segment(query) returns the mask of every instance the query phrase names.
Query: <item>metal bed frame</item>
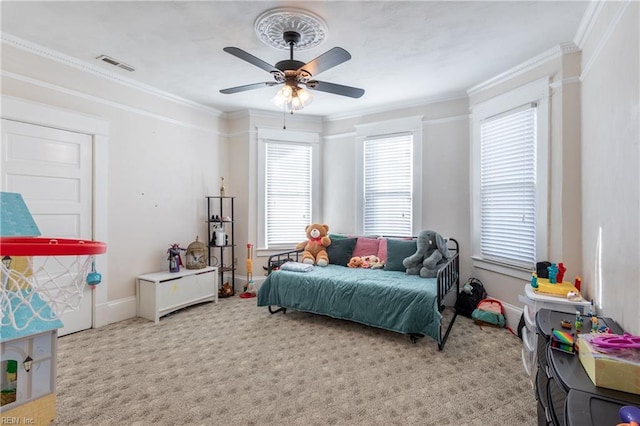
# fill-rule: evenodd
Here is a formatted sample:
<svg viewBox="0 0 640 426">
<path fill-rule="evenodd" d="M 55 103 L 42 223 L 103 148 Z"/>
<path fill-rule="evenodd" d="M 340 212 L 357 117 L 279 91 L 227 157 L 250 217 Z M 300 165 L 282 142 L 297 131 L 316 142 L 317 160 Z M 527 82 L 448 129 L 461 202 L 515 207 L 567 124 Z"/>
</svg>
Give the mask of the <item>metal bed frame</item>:
<svg viewBox="0 0 640 426">
<path fill-rule="evenodd" d="M 442 313 L 446 307 L 444 298 L 455 288 L 455 295 L 456 299 L 459 292 L 460 281 L 459 266 L 460 268 L 459 253 L 459 244 L 456 239 L 448 238 L 447 244 L 450 251 L 453 252 L 453 256 L 438 270 L 437 277 L 437 303 L 439 312 Z M 283 264 L 289 261 L 299 262 L 301 257 L 302 250 L 291 250 L 275 254 L 269 257 L 267 269 L 267 275 L 276 270 Z M 438 342 L 438 349 L 442 351 L 456 319 L 458 313 L 454 310 L 453 316 L 443 334 L 442 322 L 440 325 Z M 275 309 L 271 306 L 267 306 L 271 315 L 280 312 L 286 313 L 287 308 L 283 307 L 279 307 Z M 424 335 L 412 333 L 408 335 L 411 342 L 415 343 Z"/>
</svg>

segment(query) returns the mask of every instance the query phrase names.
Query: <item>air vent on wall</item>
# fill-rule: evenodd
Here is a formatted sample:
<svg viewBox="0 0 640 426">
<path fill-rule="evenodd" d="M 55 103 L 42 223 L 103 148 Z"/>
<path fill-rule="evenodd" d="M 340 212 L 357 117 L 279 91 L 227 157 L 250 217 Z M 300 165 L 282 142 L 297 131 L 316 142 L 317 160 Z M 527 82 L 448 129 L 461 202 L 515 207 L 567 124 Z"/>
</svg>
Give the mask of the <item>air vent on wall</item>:
<svg viewBox="0 0 640 426">
<path fill-rule="evenodd" d="M 96 58 L 96 59 L 107 63 L 118 67 L 131 72 L 135 71 L 135 69 L 131 66 L 115 59 L 106 55 L 101 55 Z"/>
</svg>

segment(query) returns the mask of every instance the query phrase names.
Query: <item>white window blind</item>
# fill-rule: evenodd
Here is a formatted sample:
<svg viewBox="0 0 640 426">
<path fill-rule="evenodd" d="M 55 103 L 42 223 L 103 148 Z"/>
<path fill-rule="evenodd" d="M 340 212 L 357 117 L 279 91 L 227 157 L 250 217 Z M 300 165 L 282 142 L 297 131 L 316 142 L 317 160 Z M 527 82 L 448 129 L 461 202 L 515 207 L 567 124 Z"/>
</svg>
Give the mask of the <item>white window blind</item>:
<svg viewBox="0 0 640 426">
<path fill-rule="evenodd" d="M 310 144 L 301 144 L 276 141 L 266 141 L 266 195 L 265 199 L 266 219 L 266 238 L 268 246 L 283 244 L 295 244 L 306 239 L 305 228 L 310 223 L 312 207 L 312 148 Z"/>
<path fill-rule="evenodd" d="M 363 214 L 364 222 L 363 230 L 366 235 L 385 235 L 412 236 L 413 150 L 413 137 L 411 133 L 390 136 L 364 139 L 364 203 Z"/>
<path fill-rule="evenodd" d="M 480 187 L 481 212 L 480 223 L 480 246 L 483 257 L 519 266 L 531 267 L 536 261 L 536 147 L 537 143 L 536 130 L 536 106 L 531 104 L 482 121 L 480 125 L 481 156 Z"/>
</svg>

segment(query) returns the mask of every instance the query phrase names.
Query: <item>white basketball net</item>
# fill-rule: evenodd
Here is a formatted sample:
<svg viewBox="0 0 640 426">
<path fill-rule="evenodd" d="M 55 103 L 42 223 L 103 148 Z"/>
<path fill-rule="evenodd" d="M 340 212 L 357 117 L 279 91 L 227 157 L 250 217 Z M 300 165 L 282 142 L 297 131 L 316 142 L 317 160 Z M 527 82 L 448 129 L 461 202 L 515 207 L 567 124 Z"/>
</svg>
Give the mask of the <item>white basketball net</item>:
<svg viewBox="0 0 640 426">
<path fill-rule="evenodd" d="M 65 311 L 78 309 L 81 302 L 86 284 L 86 278 L 93 256 L 48 256 L 12 257 L 8 268 L 3 261 L 1 265 L 0 314 L 0 322 L 2 326 L 10 326 L 18 330 L 25 330 L 35 318 L 44 321 L 55 321 Z"/>
</svg>

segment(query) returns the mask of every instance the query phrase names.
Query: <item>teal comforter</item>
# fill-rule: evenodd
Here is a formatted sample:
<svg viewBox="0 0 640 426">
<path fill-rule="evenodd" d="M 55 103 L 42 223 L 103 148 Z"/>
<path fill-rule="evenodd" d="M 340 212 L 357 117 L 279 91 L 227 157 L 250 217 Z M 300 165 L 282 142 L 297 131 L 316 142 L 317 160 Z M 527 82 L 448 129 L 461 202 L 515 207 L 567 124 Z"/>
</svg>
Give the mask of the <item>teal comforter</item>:
<svg viewBox="0 0 640 426">
<path fill-rule="evenodd" d="M 325 267 L 316 267 L 310 272 L 296 272 L 280 270 L 271 273 L 260 287 L 257 299 L 257 306 L 277 306 L 349 320 L 401 333 L 427 335 L 438 341 L 439 337 L 441 316 L 437 306 L 436 278 L 424 278 L 399 272 L 376 269 L 357 269 L 334 265 Z"/>
</svg>

